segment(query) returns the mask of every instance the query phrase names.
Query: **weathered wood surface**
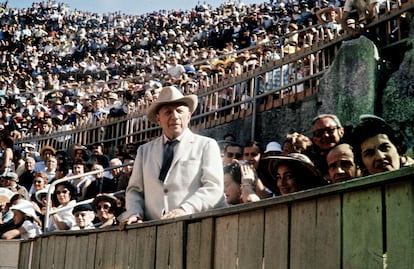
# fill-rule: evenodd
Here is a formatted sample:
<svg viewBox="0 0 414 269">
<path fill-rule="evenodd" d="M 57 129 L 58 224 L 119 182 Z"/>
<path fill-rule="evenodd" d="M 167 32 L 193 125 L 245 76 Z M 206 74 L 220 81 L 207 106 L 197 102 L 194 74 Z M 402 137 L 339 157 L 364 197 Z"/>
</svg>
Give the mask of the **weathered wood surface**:
<svg viewBox="0 0 414 269">
<path fill-rule="evenodd" d="M 414 261 L 414 189 L 412 181 L 414 173 L 414 167 L 388 173 L 367 177 L 291 195 L 273 198 L 253 203 L 220 209 L 170 220 L 162 220 L 132 225 L 122 232 L 116 227 L 102 230 L 58 232 L 43 235 L 35 239 L 21 243 L 20 260 L 19 268 L 39 268 L 199 268 L 203 269 L 276 268 L 319 268 L 323 269 L 340 268 L 348 269 L 363 268 L 413 268 Z M 4 249 L 0 241 L 0 249 Z"/>
</svg>

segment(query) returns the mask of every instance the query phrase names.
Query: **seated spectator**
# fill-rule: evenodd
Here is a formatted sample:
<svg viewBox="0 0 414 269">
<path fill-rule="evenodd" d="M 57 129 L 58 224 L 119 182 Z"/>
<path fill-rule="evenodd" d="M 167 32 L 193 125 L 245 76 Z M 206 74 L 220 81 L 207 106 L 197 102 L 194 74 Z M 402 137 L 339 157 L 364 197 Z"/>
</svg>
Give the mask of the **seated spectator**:
<svg viewBox="0 0 414 269">
<path fill-rule="evenodd" d="M 85 199 L 95 198 L 98 194 L 108 193 L 112 193 L 116 191 L 116 186 L 115 182 L 111 179 L 104 176 L 104 168 L 102 165 L 98 164 L 94 164 L 92 167 L 92 171 L 100 171 L 95 174 L 94 173 L 95 180 L 86 188 L 85 195 Z"/>
<path fill-rule="evenodd" d="M 307 154 L 310 158 L 319 171 L 321 171 L 322 175 L 326 176 L 328 171 L 326 160 L 326 156 L 330 149 L 341 143 L 345 132 L 343 127 L 336 115 L 330 114 L 322 114 L 315 117 L 312 121 L 312 141 L 313 143 L 311 152 Z"/>
<path fill-rule="evenodd" d="M 96 214 L 99 220 L 99 222 L 95 224 L 95 228 L 101 228 L 113 226 L 118 226 L 117 216 L 121 213 L 118 209 L 117 199 L 115 196 L 108 194 L 101 194 L 96 197 L 93 202 L 93 206 Z"/>
<path fill-rule="evenodd" d="M 272 195 L 265 187 L 262 183 L 260 177 L 256 180 L 257 175 L 257 171 L 262 154 L 261 153 L 261 146 L 259 142 L 255 141 L 250 141 L 245 144 L 243 151 L 243 160 L 249 164 L 250 168 L 252 168 L 254 177 L 249 177 L 254 181 L 249 183 L 254 184 L 251 188 L 253 190 L 248 191 L 249 195 L 254 193 L 257 194 L 260 199 L 268 198 Z M 251 200 L 249 197 L 249 201 L 250 201 L 254 201 L 258 199 L 254 198 Z M 246 169 L 246 172 L 251 172 Z"/>
<path fill-rule="evenodd" d="M 133 165 L 135 158 L 127 154 L 124 154 L 122 160 L 123 158 L 123 165 L 124 165 L 122 169 L 123 173 L 118 182 L 117 187 L 117 191 L 124 190 L 126 190 L 127 187 L 129 182 L 130 177 L 132 173 L 133 167 Z"/>
<path fill-rule="evenodd" d="M 41 223 L 37 216 L 32 203 L 26 200 L 20 200 L 15 204 L 9 208 L 13 211 L 13 221 L 15 225 L 15 228 L 8 231 L 2 234 L 1 239 L 20 239 L 25 240 L 36 237 L 41 234 Z"/>
<path fill-rule="evenodd" d="M 362 171 L 363 175 L 370 175 L 388 171 L 392 171 L 404 167 L 413 165 L 414 161 L 409 157 L 402 155 L 403 142 L 397 138 L 395 131 L 381 118 L 374 115 L 361 115 L 359 124 L 355 128 L 352 135 L 353 146 L 355 155 L 355 159 Z"/>
<path fill-rule="evenodd" d="M 95 216 L 93 209 L 90 204 L 80 204 L 78 205 L 77 205 L 73 208 L 72 213 L 74 216 L 76 223 L 71 229 L 72 230 L 79 230 L 94 229 L 95 227 L 93 223 Z"/>
<path fill-rule="evenodd" d="M 20 184 L 26 188 L 31 193 L 33 193 L 32 187 L 34 176 L 35 172 L 36 174 L 35 167 L 35 159 L 32 157 L 26 157 L 25 162 L 25 170 L 19 178 L 19 180 Z"/>
<path fill-rule="evenodd" d="M 329 179 L 330 183 L 336 183 L 352 179 L 356 177 L 360 176 L 360 171 L 355 163 L 354 158 L 354 154 L 352 150 L 352 147 L 348 144 L 343 143 L 338 145 L 329 151 L 327 157 L 328 171 Z"/>
<path fill-rule="evenodd" d="M 76 200 L 83 200 L 85 199 L 86 191 L 87 187 L 95 180 L 93 176 L 89 175 L 88 176 L 84 176 L 85 171 L 85 167 L 86 165 L 84 160 L 78 158 L 73 161 L 72 170 L 72 174 L 67 175 L 70 176 L 79 176 L 79 177 L 71 179 L 70 182 L 74 187 L 75 185 L 77 196 Z"/>
<path fill-rule="evenodd" d="M 37 161 L 35 165 L 35 168 L 36 172 L 45 171 L 46 167 L 46 163 L 47 159 L 51 156 L 55 156 L 57 150 L 54 148 L 50 146 L 45 146 L 41 148 L 40 153 L 41 160 Z"/>
<path fill-rule="evenodd" d="M 122 190 L 121 186 L 122 184 L 121 180 L 124 176 L 124 173 L 122 167 L 122 161 L 118 158 L 112 158 L 109 163 L 111 168 L 110 172 L 112 176 L 112 180 L 116 186 L 115 191 L 117 191 Z M 113 167 L 117 167 L 118 168 L 113 168 Z"/>
<path fill-rule="evenodd" d="M 243 156 L 242 151 L 243 153 L 243 149 L 242 146 L 236 143 L 232 142 L 226 142 L 226 145 L 224 146 L 223 157 L 223 165 L 227 165 L 232 163 L 234 159 L 235 160 L 241 160 Z"/>
<path fill-rule="evenodd" d="M 6 187 L 13 192 L 22 195 L 25 199 L 29 199 L 29 193 L 27 189 L 19 184 L 18 185 L 19 180 L 18 176 L 16 173 L 12 172 L 9 172 L 4 175 L 2 175 L 0 179 L 2 182 L 2 186 L 5 187 Z"/>
<path fill-rule="evenodd" d="M 0 187 L 0 235 L 6 231 L 13 228 L 13 214 L 11 210 L 10 211 L 11 198 L 13 197 L 14 193 L 8 189 L 3 187 Z"/>
<path fill-rule="evenodd" d="M 264 185 L 272 191 L 276 195 L 280 194 L 283 195 L 289 194 L 325 185 L 327 183 L 313 164 L 309 158 L 305 155 L 297 153 L 291 153 L 286 156 L 271 156 L 264 158 L 260 161 L 259 175 Z"/>
<path fill-rule="evenodd" d="M 50 183 L 55 180 L 57 167 L 58 165 L 58 161 L 56 157 L 57 156 L 48 156 L 46 160 L 46 165 L 45 170 L 38 172 L 43 172 L 47 175 L 48 179 L 49 184 Z"/>
<path fill-rule="evenodd" d="M 223 167 L 224 171 L 224 193 L 226 198 L 227 204 L 232 205 L 238 204 L 242 203 L 241 192 L 241 175 L 240 166 L 238 162 L 235 162 L 228 164 Z"/>
<path fill-rule="evenodd" d="M 84 146 L 74 145 L 76 146 L 73 146 L 71 155 L 72 159 L 72 160 L 81 159 L 85 162 L 87 162 L 89 158 L 89 154 L 88 149 Z"/>
<path fill-rule="evenodd" d="M 68 230 L 72 228 L 75 224 L 75 220 L 72 214 L 72 208 L 76 203 L 75 199 L 76 195 L 76 190 L 74 186 L 70 183 L 66 181 L 67 182 L 62 182 L 55 185 L 55 190 L 52 197 L 53 201 L 53 205 L 52 210 L 60 209 L 66 207 L 66 209 L 60 211 L 50 215 L 49 222 L 49 226 L 47 231 L 64 230 Z"/>
<path fill-rule="evenodd" d="M 33 175 L 33 186 L 32 184 L 33 191 L 30 198 L 33 202 L 35 199 L 35 193 L 39 191 L 48 187 L 48 179 L 47 175 L 43 172 L 38 172 Z"/>
</svg>

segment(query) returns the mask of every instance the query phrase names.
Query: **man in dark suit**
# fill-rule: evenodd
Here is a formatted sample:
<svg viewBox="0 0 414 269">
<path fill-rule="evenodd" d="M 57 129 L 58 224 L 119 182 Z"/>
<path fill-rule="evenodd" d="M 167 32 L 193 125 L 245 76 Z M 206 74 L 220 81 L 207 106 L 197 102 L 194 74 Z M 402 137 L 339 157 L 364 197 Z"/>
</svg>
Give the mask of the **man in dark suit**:
<svg viewBox="0 0 414 269">
<path fill-rule="evenodd" d="M 104 167 L 100 164 L 94 164 L 92 167 L 92 171 L 101 171 L 96 174 L 94 174 L 95 179 L 87 188 L 85 192 L 85 199 L 94 198 L 99 194 L 106 193 L 112 193 L 116 191 L 116 186 L 115 182 L 111 179 L 106 177 L 104 177 Z"/>
</svg>

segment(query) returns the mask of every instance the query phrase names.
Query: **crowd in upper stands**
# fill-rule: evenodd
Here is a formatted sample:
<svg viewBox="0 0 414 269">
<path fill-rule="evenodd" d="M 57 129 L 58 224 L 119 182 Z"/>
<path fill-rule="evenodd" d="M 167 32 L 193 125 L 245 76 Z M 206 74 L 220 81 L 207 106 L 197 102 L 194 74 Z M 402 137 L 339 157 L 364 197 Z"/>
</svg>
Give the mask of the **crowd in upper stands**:
<svg viewBox="0 0 414 269">
<path fill-rule="evenodd" d="M 17 148 L 12 140 L 25 135 L 45 134 L 135 111 L 140 104 L 147 104 L 156 99 L 161 86 L 174 85 L 184 93 L 197 93 L 197 88 L 210 85 L 209 76 L 238 76 L 244 70 L 259 65 L 265 55 L 271 59 L 282 52 L 281 48 L 301 48 L 312 43 L 313 28 L 301 35 L 295 34 L 298 30 L 320 23 L 322 31 L 329 37 L 342 31 L 340 21 L 342 1 L 284 1 L 280 0 L 247 6 L 240 2 L 228 2 L 215 9 L 202 3 L 190 10 L 160 11 L 139 15 L 129 15 L 117 13 L 99 14 L 72 10 L 65 4 L 53 1 L 38 2 L 26 9 L 16 9 L 4 4 L 0 12 L 1 29 L 0 34 L 0 127 L 2 134 L 1 146 L 2 150 L 0 199 L 2 215 L 0 225 L 3 238 L 31 238 L 40 233 L 45 223 L 46 195 L 52 182 L 67 177 L 75 176 L 72 180 L 59 183 L 52 189 L 52 209 L 57 211 L 50 216 L 48 231 L 92 228 L 118 225 L 117 217 L 124 209 L 123 192 L 127 186 L 138 144 L 121 145 L 115 152 L 105 153 L 104 144 L 97 142 L 90 148 L 77 145 L 66 151 L 47 146 L 37 149 L 30 143 Z M 225 195 L 229 204 L 255 201 L 354 178 L 358 176 L 387 170 L 387 163 L 370 165 L 364 163 L 365 151 L 356 153 L 351 149 L 363 144 L 365 140 L 351 146 L 342 145 L 343 127 L 335 116 L 324 115 L 313 121 L 313 138 L 296 133 L 288 135 L 283 146 L 275 142 L 263 151 L 259 143 L 252 141 L 242 146 L 234 137 L 222 147 L 224 174 L 229 176 L 225 181 Z M 412 160 L 398 152 L 399 166 L 392 164 L 395 169 L 412 164 Z M 273 44 L 270 49 L 242 50 L 268 43 Z M 353 172 L 338 172 L 346 164 Z M 394 143 L 388 128 L 385 135 Z M 374 119 L 375 123 L 384 123 L 379 119 Z M 341 153 L 335 155 L 334 148 Z"/>
<path fill-rule="evenodd" d="M 42 1 L 24 9 L 10 8 L 6 2 L 0 10 L 0 19 L 2 27 L 0 31 L 0 104 L 1 108 L 0 125 L 15 137 L 43 134 L 59 130 L 67 130 L 72 127 L 132 112 L 156 99 L 161 85 L 176 85 L 185 93 L 196 93 L 198 88 L 207 87 L 224 77 L 239 76 L 243 71 L 280 58 L 283 53 L 288 53 L 312 44 L 316 29 L 321 29 L 328 36 L 341 32 L 340 18 L 342 1 L 305 1 L 273 1 L 250 5 L 229 1 L 216 8 L 200 3 L 190 10 L 165 10 L 139 15 L 130 15 L 118 13 L 100 14 L 73 10 L 65 4 L 54 1 Z M 303 32 L 299 31 L 317 23 L 325 25 Z"/>
</svg>

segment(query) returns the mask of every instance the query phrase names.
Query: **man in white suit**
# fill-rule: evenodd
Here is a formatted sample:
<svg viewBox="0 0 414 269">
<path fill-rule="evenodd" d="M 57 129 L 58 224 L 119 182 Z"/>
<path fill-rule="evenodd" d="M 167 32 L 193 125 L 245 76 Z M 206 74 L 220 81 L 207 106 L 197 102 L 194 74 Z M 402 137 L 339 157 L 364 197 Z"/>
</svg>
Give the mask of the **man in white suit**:
<svg viewBox="0 0 414 269">
<path fill-rule="evenodd" d="M 152 103 L 147 112 L 148 119 L 162 127 L 163 135 L 158 138 L 139 147 L 130 179 L 126 192 L 126 211 L 119 218 L 122 229 L 128 224 L 149 220 L 171 218 L 193 213 L 200 212 L 215 208 L 226 206 L 223 183 L 223 170 L 219 146 L 214 139 L 192 133 L 188 127 L 191 117 L 197 106 L 197 95 L 191 95 L 183 96 L 179 90 L 171 85 L 162 89 L 156 102 Z M 166 174 L 161 172 L 166 152 L 169 141 L 178 140 L 176 144 L 172 146 L 174 154 L 170 168 L 166 170 Z"/>
</svg>

